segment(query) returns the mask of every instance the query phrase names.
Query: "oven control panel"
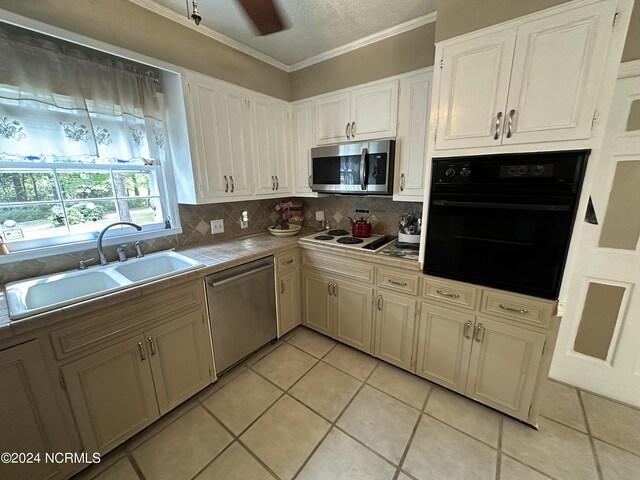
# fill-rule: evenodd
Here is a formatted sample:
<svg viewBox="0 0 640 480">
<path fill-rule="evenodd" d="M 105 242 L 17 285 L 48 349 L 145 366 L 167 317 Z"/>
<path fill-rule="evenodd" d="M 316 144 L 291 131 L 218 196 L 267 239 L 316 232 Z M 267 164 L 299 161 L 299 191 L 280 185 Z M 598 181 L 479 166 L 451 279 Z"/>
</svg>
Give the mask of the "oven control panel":
<svg viewBox="0 0 640 480">
<path fill-rule="evenodd" d="M 500 178 L 524 178 L 547 177 L 552 177 L 554 168 L 553 164 L 523 164 L 519 165 L 501 165 L 499 174 Z"/>
</svg>

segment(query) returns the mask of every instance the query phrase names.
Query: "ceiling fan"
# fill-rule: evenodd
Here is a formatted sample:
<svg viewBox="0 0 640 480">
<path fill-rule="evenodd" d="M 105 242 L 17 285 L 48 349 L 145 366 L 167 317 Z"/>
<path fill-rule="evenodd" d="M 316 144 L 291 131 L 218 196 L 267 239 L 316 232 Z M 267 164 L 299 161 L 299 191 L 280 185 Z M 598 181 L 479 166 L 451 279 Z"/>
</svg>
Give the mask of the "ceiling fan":
<svg viewBox="0 0 640 480">
<path fill-rule="evenodd" d="M 273 0 L 236 0 L 243 9 L 261 36 L 266 35 L 284 30 L 286 28 L 278 9 Z M 199 25 L 202 19 L 199 13 L 197 0 L 192 0 L 193 11 L 190 15 L 189 8 L 189 0 L 186 0 L 187 8 L 187 15 L 194 20 L 195 24 Z"/>
</svg>

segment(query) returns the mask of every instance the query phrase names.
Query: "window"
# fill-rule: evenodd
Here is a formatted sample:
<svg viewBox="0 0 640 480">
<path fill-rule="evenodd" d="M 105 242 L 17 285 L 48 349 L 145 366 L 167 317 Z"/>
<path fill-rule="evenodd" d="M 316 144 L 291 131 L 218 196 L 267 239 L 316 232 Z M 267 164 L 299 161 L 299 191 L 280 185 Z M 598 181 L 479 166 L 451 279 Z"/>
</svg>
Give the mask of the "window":
<svg viewBox="0 0 640 480">
<path fill-rule="evenodd" d="M 95 239 L 104 226 L 117 221 L 128 221 L 142 226 L 144 231 L 165 229 L 174 213 L 165 179 L 169 166 L 168 139 L 164 125 L 165 106 L 157 70 L 0 23 L 0 124 L 0 231 L 13 252 Z M 134 233 L 133 227 L 110 230 L 111 235 Z"/>
</svg>

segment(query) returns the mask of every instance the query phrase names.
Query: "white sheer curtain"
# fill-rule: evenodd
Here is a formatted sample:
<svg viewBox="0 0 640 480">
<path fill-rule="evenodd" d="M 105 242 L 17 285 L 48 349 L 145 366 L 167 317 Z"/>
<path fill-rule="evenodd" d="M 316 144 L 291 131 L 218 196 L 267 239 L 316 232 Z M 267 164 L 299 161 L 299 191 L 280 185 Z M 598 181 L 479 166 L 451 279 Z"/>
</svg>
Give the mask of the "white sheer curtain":
<svg viewBox="0 0 640 480">
<path fill-rule="evenodd" d="M 68 44 L 56 41 L 0 23 L 0 150 L 1 160 L 96 163 L 158 164 L 164 158 L 166 138 L 164 126 L 164 106 L 156 71 L 140 67 Z"/>
</svg>

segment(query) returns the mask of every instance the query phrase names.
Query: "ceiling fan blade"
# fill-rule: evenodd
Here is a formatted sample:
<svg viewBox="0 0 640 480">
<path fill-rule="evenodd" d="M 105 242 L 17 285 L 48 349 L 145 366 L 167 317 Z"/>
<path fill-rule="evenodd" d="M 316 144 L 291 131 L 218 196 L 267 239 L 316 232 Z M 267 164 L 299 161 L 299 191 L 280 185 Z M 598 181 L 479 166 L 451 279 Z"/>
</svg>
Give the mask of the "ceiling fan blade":
<svg viewBox="0 0 640 480">
<path fill-rule="evenodd" d="M 283 30 L 285 26 L 280 14 L 273 0 L 237 0 L 244 10 L 261 35 L 265 35 L 277 32 Z"/>
</svg>

